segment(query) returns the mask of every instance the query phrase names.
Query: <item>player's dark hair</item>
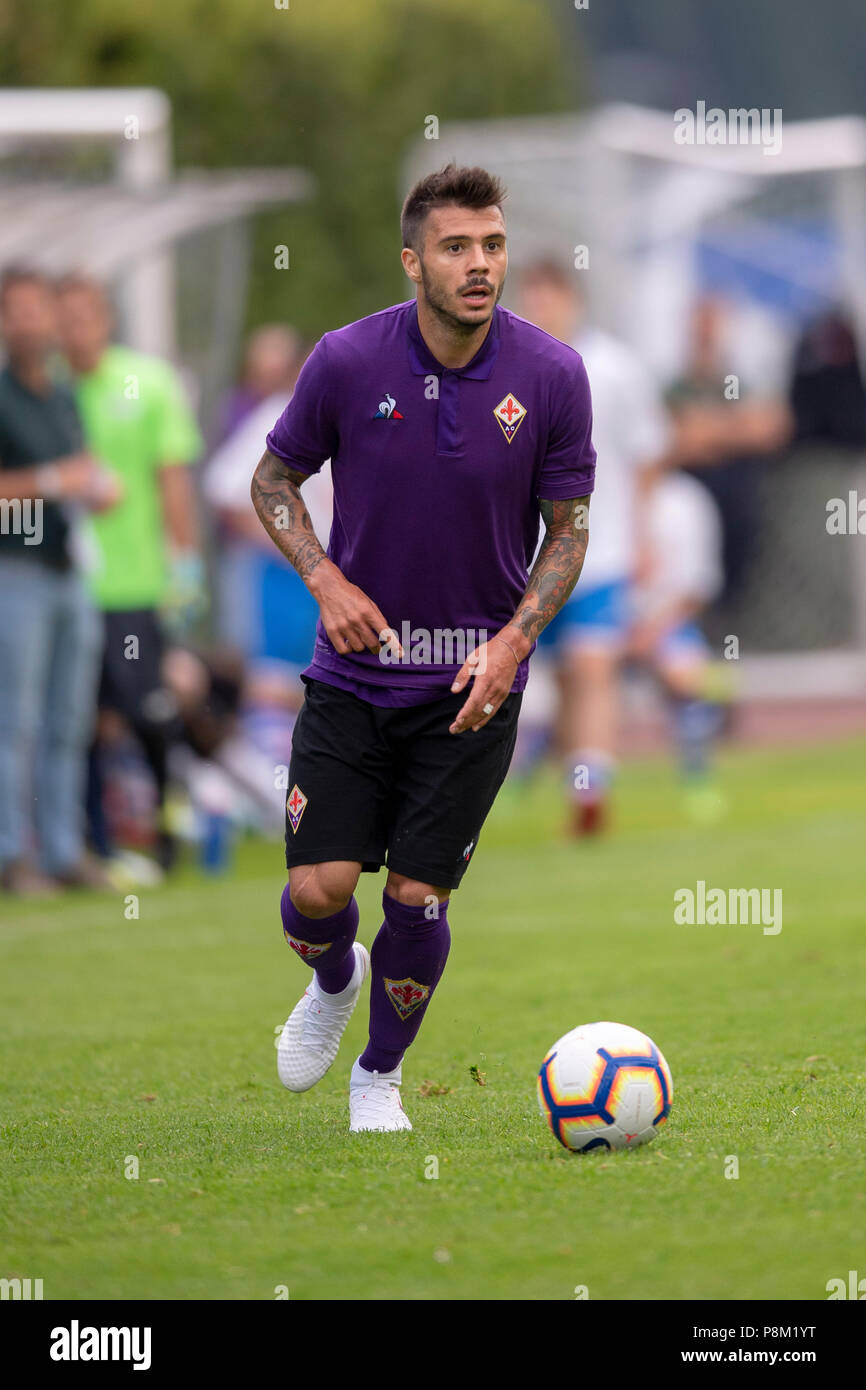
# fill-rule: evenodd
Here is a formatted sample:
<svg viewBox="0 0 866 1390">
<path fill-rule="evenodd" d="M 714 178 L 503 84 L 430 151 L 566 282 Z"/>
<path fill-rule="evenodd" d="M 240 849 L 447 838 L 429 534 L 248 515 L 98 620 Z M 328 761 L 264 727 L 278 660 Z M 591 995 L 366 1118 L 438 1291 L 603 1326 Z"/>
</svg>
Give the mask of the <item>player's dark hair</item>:
<svg viewBox="0 0 866 1390">
<path fill-rule="evenodd" d="M 480 167 L 459 167 L 452 162 L 441 169 L 424 177 L 415 184 L 406 197 L 401 214 L 401 231 L 403 246 L 419 249 L 422 239 L 422 229 L 429 212 L 435 207 L 453 205 L 478 210 L 492 206 L 501 207 L 507 195 L 505 187 L 497 177 Z"/>
<path fill-rule="evenodd" d="M 0 275 L 0 305 L 4 302 L 9 292 L 21 285 L 36 285 L 46 290 L 50 290 L 50 282 L 48 276 L 35 267 L 24 264 L 17 264 L 6 267 Z"/>
</svg>

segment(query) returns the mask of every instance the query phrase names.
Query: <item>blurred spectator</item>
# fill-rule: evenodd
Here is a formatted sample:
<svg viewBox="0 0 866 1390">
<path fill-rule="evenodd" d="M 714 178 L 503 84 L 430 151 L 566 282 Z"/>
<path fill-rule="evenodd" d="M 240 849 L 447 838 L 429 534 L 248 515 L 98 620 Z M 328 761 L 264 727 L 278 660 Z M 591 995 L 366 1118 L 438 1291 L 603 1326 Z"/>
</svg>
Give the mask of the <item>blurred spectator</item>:
<svg viewBox="0 0 866 1390">
<path fill-rule="evenodd" d="M 175 701 L 165 687 L 160 669 L 165 644 L 159 609 L 163 609 L 175 631 L 184 632 L 204 605 L 204 589 L 196 495 L 188 466 L 201 453 L 202 440 L 175 372 L 168 364 L 111 342 L 112 315 L 102 286 L 86 277 L 68 276 L 57 287 L 62 346 L 75 377 L 77 397 L 87 440 L 123 485 L 123 499 L 112 512 L 95 519 L 92 529 L 96 557 L 91 589 L 103 615 L 105 643 L 99 704 L 103 739 L 119 726 L 117 716 L 132 729 L 143 749 L 156 785 L 158 806 L 164 806 L 170 744 L 179 736 Z M 103 856 L 111 852 L 110 834 L 102 817 L 99 745 L 92 760 L 89 802 L 93 839 Z M 173 861 L 174 843 L 167 826 L 159 827 L 158 857 L 165 868 Z"/>
<path fill-rule="evenodd" d="M 250 490 L 251 469 L 262 455 L 265 438 L 292 395 L 279 393 L 262 402 L 212 456 L 204 473 L 203 493 L 229 540 L 220 552 L 219 624 L 221 639 L 255 661 L 283 661 L 301 669 L 311 658 L 318 607 L 291 565 L 276 552 L 251 505 Z M 329 465 L 306 482 L 303 493 L 317 536 L 326 545 L 331 523 L 333 499 Z"/>
<path fill-rule="evenodd" d="M 83 851 L 83 815 L 86 754 L 91 734 L 101 645 L 100 625 L 75 563 L 77 513 L 113 505 L 120 492 L 114 480 L 84 448 L 80 422 L 72 395 L 52 380 L 47 363 L 56 344 L 57 322 L 54 291 L 41 274 L 24 269 L 7 271 L 0 282 L 0 329 L 9 361 L 0 375 L 0 492 L 3 524 L 0 528 L 0 871 L 4 888 L 18 894 L 50 893 L 54 884 L 107 887 L 104 873 Z M 41 872 L 30 862 L 34 839 Z"/>
<path fill-rule="evenodd" d="M 740 595 L 754 551 L 759 529 L 757 506 L 760 458 L 781 448 L 791 438 L 792 417 L 785 403 L 770 393 L 750 392 L 739 379 L 731 381 L 732 369 L 724 357 L 724 331 L 728 307 L 723 299 L 707 295 L 696 302 L 693 312 L 691 344 L 687 371 L 667 389 L 667 398 L 675 424 L 675 459 L 706 487 L 719 507 L 723 529 L 724 598 L 735 599 Z"/>
<path fill-rule="evenodd" d="M 248 662 L 244 707 L 244 729 L 250 739 L 277 764 L 289 760 L 292 718 L 304 698 L 299 676 L 312 657 L 319 608 L 291 564 L 276 551 L 253 509 L 249 490 L 252 470 L 264 450 L 265 439 L 289 398 L 284 392 L 273 395 L 257 406 L 211 457 L 204 475 L 203 492 L 222 528 L 223 538 L 218 561 L 218 628 L 221 640 L 242 653 Z M 333 500 L 329 463 L 304 485 L 304 498 L 319 541 L 326 547 L 331 525 Z"/>
<path fill-rule="evenodd" d="M 713 743 L 721 725 L 721 710 L 711 690 L 712 654 L 697 619 L 722 586 L 722 536 L 718 510 L 704 486 L 688 475 L 674 468 L 662 475 L 649 498 L 647 517 L 647 567 L 634 595 L 634 622 L 629 633 L 628 656 L 651 670 L 659 679 L 669 710 L 685 787 L 687 809 L 700 819 L 711 819 L 721 808 L 720 796 L 710 783 L 710 760 Z"/>
<path fill-rule="evenodd" d="M 300 336 L 290 327 L 279 323 L 259 327 L 250 334 L 247 342 L 239 381 L 224 400 L 221 419 L 220 440 L 227 438 L 262 401 L 273 395 L 282 395 L 285 403 L 292 391 L 303 360 L 303 352 Z"/>
<path fill-rule="evenodd" d="M 795 352 L 791 399 L 797 442 L 809 441 L 856 447 L 866 445 L 866 395 L 854 331 L 849 319 L 842 311 L 836 310 L 822 316 L 805 327 Z"/>
<path fill-rule="evenodd" d="M 304 585 L 295 592 L 286 572 L 297 578 L 290 566 L 283 564 L 263 530 L 252 507 L 249 494 L 251 470 L 262 452 L 264 439 L 291 396 L 304 356 L 301 338 L 289 325 L 273 324 L 256 328 L 247 341 L 240 383 L 226 400 L 221 440 L 205 471 L 204 492 L 218 526 L 220 542 L 217 566 L 217 624 L 220 640 L 249 657 L 264 658 L 281 640 L 264 630 L 285 621 L 302 630 L 302 642 L 314 605 Z M 295 651 L 277 653 L 274 659 L 296 663 Z"/>
<path fill-rule="evenodd" d="M 542 261 L 526 270 L 520 280 L 520 312 L 547 332 L 572 345 L 583 357 L 589 378 L 593 413 L 592 435 L 599 463 L 595 490 L 591 498 L 587 557 L 576 590 L 539 636 L 539 650 L 555 657 L 560 687 L 559 746 L 564 759 L 575 833 L 591 833 L 603 827 L 618 745 L 618 683 L 627 632 L 631 581 L 642 565 L 644 516 L 656 470 L 669 445 L 669 426 L 660 396 L 647 371 L 627 346 L 584 322 L 585 306 L 572 274 L 554 262 Z"/>
<path fill-rule="evenodd" d="M 235 654 L 218 650 L 204 656 L 176 647 L 168 652 L 164 666 L 166 681 L 177 699 L 183 730 L 183 744 L 176 752 L 176 764 L 196 818 L 196 834 L 206 869 L 225 866 L 226 832 L 242 826 L 275 835 L 285 832 L 284 796 L 279 791 L 274 761 L 255 747 L 242 731 L 240 716 L 245 680 L 244 666 Z M 212 849 L 217 849 L 220 865 L 211 859 Z M 215 830 L 216 844 L 208 842 Z"/>
</svg>

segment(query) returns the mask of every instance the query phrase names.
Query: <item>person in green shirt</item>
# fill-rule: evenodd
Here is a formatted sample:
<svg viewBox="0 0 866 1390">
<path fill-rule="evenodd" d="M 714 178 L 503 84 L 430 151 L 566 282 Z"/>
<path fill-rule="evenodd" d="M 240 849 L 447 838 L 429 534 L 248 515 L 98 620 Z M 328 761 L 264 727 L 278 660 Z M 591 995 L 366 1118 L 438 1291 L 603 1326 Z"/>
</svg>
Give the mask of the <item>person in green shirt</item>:
<svg viewBox="0 0 866 1390">
<path fill-rule="evenodd" d="M 182 630 L 204 605 L 203 572 L 199 544 L 198 502 L 190 468 L 203 449 L 201 436 L 175 371 L 168 363 L 112 342 L 112 315 L 107 297 L 100 283 L 79 275 L 65 277 L 57 287 L 62 348 L 75 378 L 76 397 L 88 446 L 115 475 L 123 491 L 120 504 L 90 520 L 92 564 L 89 580 L 93 598 L 103 615 L 105 642 L 100 700 L 102 714 L 118 713 L 138 737 L 154 776 L 160 807 L 165 799 L 169 749 L 178 735 L 177 716 L 161 675 L 165 619 L 175 632 Z M 111 852 L 110 838 L 101 815 L 97 752 L 89 796 L 92 837 L 103 854 Z M 162 826 L 158 840 L 159 859 L 166 867 L 174 858 L 173 840 Z"/>
</svg>

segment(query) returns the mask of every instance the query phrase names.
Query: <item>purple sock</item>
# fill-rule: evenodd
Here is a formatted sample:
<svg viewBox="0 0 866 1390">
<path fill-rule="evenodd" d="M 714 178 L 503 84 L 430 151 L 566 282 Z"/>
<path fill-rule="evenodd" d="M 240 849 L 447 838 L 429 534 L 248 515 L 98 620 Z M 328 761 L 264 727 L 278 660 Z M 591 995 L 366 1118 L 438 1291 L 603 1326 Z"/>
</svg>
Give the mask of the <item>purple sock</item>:
<svg viewBox="0 0 866 1390">
<path fill-rule="evenodd" d="M 342 910 L 329 916 L 316 919 L 304 916 L 292 902 L 288 883 L 281 897 L 281 912 L 284 934 L 289 945 L 297 955 L 314 969 L 319 986 L 325 993 L 334 994 L 346 988 L 352 977 L 355 965 L 355 956 L 352 949 L 358 927 L 359 911 L 354 895 Z"/>
<path fill-rule="evenodd" d="M 372 970 L 369 1043 L 359 1060 L 365 1070 L 386 1073 L 395 1069 L 417 1034 L 434 990 L 444 969 L 450 946 L 450 933 L 446 912 L 449 899 L 439 903 L 438 918 L 430 920 L 425 916 L 425 907 L 402 904 L 383 892 L 384 922 L 373 944 L 371 954 Z"/>
</svg>

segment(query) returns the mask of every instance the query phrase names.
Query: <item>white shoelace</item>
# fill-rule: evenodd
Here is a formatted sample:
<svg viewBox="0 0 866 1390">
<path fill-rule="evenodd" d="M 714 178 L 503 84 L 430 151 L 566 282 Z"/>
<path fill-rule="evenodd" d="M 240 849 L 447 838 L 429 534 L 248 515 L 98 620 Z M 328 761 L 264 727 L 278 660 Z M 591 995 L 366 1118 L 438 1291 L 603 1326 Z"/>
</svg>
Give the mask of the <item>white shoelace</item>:
<svg viewBox="0 0 866 1390">
<path fill-rule="evenodd" d="M 305 1015 L 301 1041 L 303 1045 L 321 1049 L 333 1042 L 334 1029 L 350 1017 L 355 1001 L 355 995 L 346 1003 L 342 1004 L 329 1003 L 326 997 L 315 994 L 311 984 L 309 992 L 309 1001 Z"/>
<path fill-rule="evenodd" d="M 363 1086 L 362 1098 L 376 1118 L 387 1119 L 397 1109 L 402 1110 L 399 1088 L 397 1084 L 390 1081 L 380 1079 L 378 1071 L 374 1071 L 369 1082 L 364 1081 Z"/>
</svg>

